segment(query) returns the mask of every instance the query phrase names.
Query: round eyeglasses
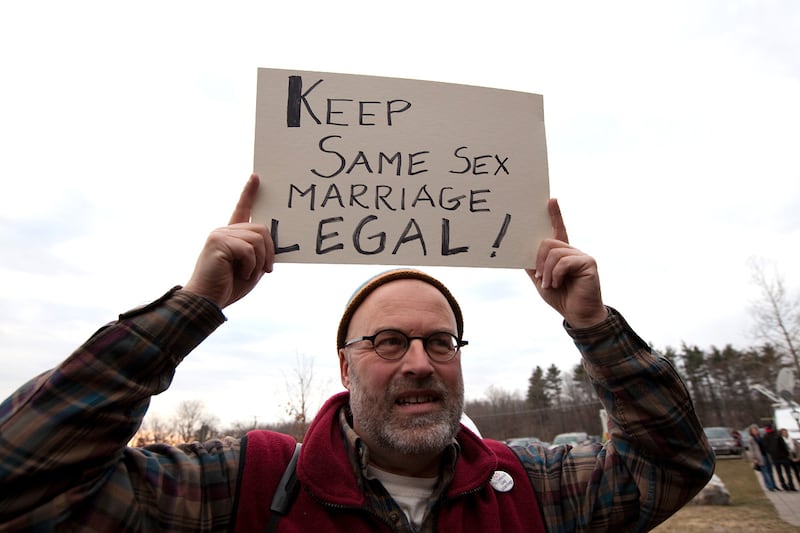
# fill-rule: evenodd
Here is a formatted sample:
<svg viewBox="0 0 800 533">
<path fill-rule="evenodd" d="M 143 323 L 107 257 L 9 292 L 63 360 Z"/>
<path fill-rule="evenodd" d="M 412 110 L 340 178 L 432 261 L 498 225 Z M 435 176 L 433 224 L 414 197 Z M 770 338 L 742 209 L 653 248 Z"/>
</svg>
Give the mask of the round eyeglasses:
<svg viewBox="0 0 800 533">
<path fill-rule="evenodd" d="M 430 359 L 436 362 L 446 362 L 454 358 L 460 348 L 467 345 L 468 341 L 459 339 L 453 334 L 446 332 L 435 332 L 425 337 L 419 336 L 409 336 L 400 331 L 389 329 L 380 331 L 373 335 L 356 337 L 345 342 L 344 347 L 348 347 L 358 342 L 365 341 L 371 341 L 373 350 L 382 358 L 388 360 L 397 360 L 403 357 L 407 351 L 412 340 L 417 339 L 421 340 L 424 348 Z"/>
</svg>

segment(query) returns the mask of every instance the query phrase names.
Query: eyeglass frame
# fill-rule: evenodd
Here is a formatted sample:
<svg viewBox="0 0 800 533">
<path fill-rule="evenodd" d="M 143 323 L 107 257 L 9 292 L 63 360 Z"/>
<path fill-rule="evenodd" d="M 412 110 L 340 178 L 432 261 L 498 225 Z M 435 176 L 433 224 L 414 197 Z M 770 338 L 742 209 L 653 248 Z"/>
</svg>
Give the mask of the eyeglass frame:
<svg viewBox="0 0 800 533">
<path fill-rule="evenodd" d="M 347 348 L 358 342 L 365 341 L 370 341 L 372 350 L 382 359 L 389 361 L 397 361 L 402 359 L 411 347 L 411 341 L 416 339 L 421 340 L 425 353 L 432 361 L 442 363 L 452 361 L 459 352 L 462 347 L 467 346 L 469 342 L 467 340 L 461 339 L 456 335 L 447 331 L 437 331 L 425 336 L 410 336 L 399 330 L 391 328 L 378 330 L 375 334 L 361 336 L 345 341 L 343 348 Z M 406 344 L 405 348 L 400 355 L 395 358 L 388 358 L 377 351 L 374 341 L 379 335 L 386 332 L 390 332 L 398 334 L 406 339 Z M 455 348 L 447 359 L 437 359 L 428 352 L 428 342 L 430 338 L 439 334 L 444 334 L 448 335 L 455 340 Z"/>
</svg>

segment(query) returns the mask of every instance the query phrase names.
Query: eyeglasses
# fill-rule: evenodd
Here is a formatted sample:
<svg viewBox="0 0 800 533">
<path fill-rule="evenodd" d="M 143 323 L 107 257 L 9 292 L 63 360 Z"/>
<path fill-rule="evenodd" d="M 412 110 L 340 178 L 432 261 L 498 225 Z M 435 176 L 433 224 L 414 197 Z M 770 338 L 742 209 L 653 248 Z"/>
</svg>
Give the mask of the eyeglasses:
<svg viewBox="0 0 800 533">
<path fill-rule="evenodd" d="M 373 350 L 382 358 L 388 360 L 398 360 L 404 356 L 408 349 L 412 340 L 417 339 L 421 340 L 425 351 L 434 362 L 447 362 L 454 358 L 460 348 L 467 345 L 468 341 L 458 339 L 455 335 L 445 332 L 435 332 L 426 337 L 416 336 L 409 336 L 397 330 L 388 329 L 380 331 L 373 335 L 356 337 L 345 342 L 344 347 L 348 347 L 358 342 L 365 341 L 371 341 Z"/>
</svg>

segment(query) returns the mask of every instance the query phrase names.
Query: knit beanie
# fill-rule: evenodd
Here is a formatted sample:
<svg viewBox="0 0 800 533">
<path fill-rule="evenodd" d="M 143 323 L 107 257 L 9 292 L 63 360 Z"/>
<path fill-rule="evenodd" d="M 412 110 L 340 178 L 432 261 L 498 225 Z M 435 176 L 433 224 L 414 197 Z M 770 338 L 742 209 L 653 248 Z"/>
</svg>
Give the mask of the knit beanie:
<svg viewBox="0 0 800 533">
<path fill-rule="evenodd" d="M 349 300 L 339 324 L 337 335 L 337 349 L 344 348 L 349 325 L 353 315 L 358 308 L 375 289 L 387 283 L 398 280 L 407 279 L 420 280 L 433 286 L 445 296 L 455 316 L 457 328 L 457 336 L 460 340 L 463 335 L 463 318 L 460 307 L 455 298 L 443 283 L 429 275 L 418 270 L 403 268 L 382 272 L 363 283 L 353 294 Z"/>
</svg>

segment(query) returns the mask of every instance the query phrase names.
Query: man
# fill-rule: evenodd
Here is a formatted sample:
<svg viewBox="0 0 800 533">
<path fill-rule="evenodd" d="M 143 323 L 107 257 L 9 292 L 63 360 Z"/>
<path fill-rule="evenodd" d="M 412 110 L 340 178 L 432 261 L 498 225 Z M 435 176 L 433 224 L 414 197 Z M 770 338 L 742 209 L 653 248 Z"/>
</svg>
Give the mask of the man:
<svg viewBox="0 0 800 533">
<path fill-rule="evenodd" d="M 156 445 L 141 449 L 124 446 L 139 426 L 151 396 L 166 389 L 180 360 L 225 320 L 221 310 L 246 295 L 272 267 L 274 250 L 267 228 L 248 222 L 259 179 L 254 176 L 247 183 L 229 225 L 211 232 L 188 283 L 146 306 L 127 313 L 100 330 L 61 365 L 27 383 L 0 407 L 0 479 L 4 496 L 0 506 L 0 530 L 169 531 L 259 531 L 268 524 L 279 531 L 646 531 L 665 519 L 703 487 L 713 471 L 713 457 L 684 386 L 667 360 L 653 354 L 616 311 L 603 305 L 595 260 L 570 246 L 556 201 L 550 203 L 553 237 L 542 242 L 530 278 L 543 299 L 562 314 L 614 425 L 608 444 L 550 450 L 536 446 L 510 449 L 502 443 L 480 438 L 457 423 L 463 407 L 463 384 L 460 362 L 464 322 L 457 301 L 442 283 L 419 271 L 402 269 L 380 274 L 359 289 L 348 304 L 340 323 L 337 342 L 343 392 L 330 399 L 311 424 L 294 468 L 287 468 L 294 446 L 271 432 L 253 432 L 241 440 L 230 438 L 175 447 Z M 274 492 L 284 504 L 285 516 L 269 510 Z M 293 494 L 280 480 L 284 475 L 299 482 L 300 490 Z"/>
<path fill-rule="evenodd" d="M 772 461 L 779 481 L 781 486 L 784 491 L 796 491 L 792 477 L 792 468 L 791 464 L 790 451 L 780 433 L 775 431 L 774 427 L 769 423 L 765 429 L 765 434 L 763 441 L 767 454 Z"/>
<path fill-rule="evenodd" d="M 773 492 L 779 490 L 774 479 L 772 463 L 769 456 L 765 440 L 761 435 L 757 424 L 751 424 L 748 429 L 750 437 L 750 444 L 748 454 L 755 468 L 761 472 L 764 485 L 768 490 Z"/>
<path fill-rule="evenodd" d="M 779 433 L 784 442 L 789 454 L 789 458 L 791 469 L 800 484 L 800 448 L 795 440 L 790 435 L 788 429 L 784 428 L 781 428 Z M 787 474 L 790 477 L 791 479 L 791 475 Z"/>
</svg>

